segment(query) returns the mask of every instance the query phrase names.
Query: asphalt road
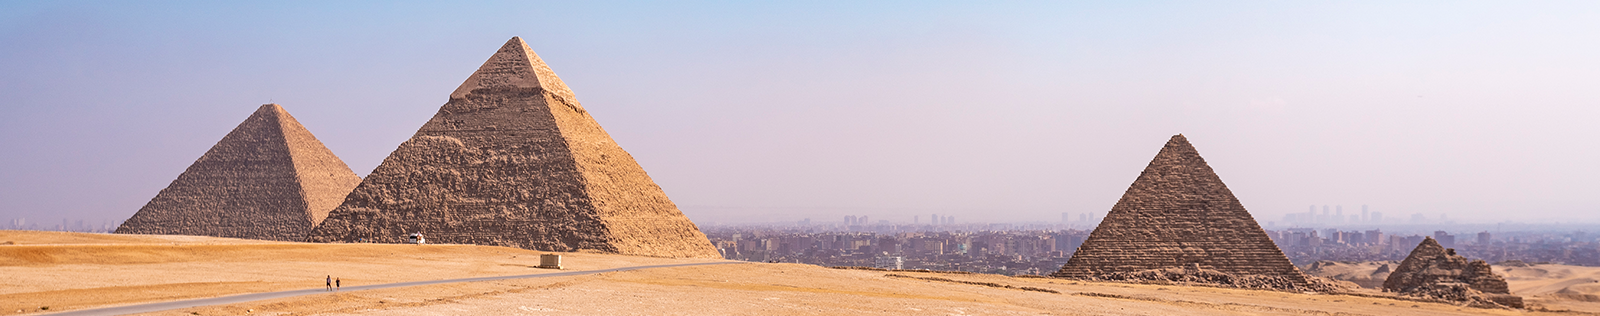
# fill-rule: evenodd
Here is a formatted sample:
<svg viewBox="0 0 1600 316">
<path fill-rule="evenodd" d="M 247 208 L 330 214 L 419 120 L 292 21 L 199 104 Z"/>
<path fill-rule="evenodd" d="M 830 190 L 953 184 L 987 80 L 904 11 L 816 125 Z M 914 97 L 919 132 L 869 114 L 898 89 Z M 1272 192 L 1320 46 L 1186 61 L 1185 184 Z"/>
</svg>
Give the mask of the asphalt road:
<svg viewBox="0 0 1600 316">
<path fill-rule="evenodd" d="M 133 305 L 63 312 L 43 315 L 79 316 L 84 315 L 120 315 L 161 311 L 193 307 L 237 303 L 315 294 L 330 293 L 321 287 L 312 289 L 247 294 L 209 298 Z M 343 287 L 340 292 L 391 288 L 411 286 L 466 282 L 581 275 L 643 269 L 726 264 L 737 264 L 745 262 L 712 262 L 708 263 L 698 263 L 638 266 L 593 270 L 520 275 L 434 280 Z"/>
</svg>

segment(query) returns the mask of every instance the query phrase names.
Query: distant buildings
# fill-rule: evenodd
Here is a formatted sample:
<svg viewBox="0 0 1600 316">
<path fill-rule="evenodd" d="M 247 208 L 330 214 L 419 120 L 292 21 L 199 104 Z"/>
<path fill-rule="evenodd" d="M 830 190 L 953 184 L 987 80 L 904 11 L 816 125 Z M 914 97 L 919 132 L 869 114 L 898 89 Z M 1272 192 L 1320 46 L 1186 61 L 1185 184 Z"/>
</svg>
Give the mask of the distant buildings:
<svg viewBox="0 0 1600 316">
<path fill-rule="evenodd" d="M 854 231 L 846 227 L 824 226 L 798 226 L 780 227 L 742 226 L 738 227 L 710 226 L 702 227 L 725 258 L 745 261 L 802 263 L 829 266 L 857 266 L 887 268 L 944 270 L 1015 275 L 1022 274 L 1041 275 L 1056 271 L 1088 235 L 1089 231 L 1072 229 L 1042 229 L 1034 224 L 1006 225 L 1002 230 L 991 230 L 992 224 L 972 224 L 934 228 L 921 226 L 923 230 L 903 230 L 904 226 L 877 224 L 867 228 L 877 231 Z"/>
<path fill-rule="evenodd" d="M 1442 246 L 1446 248 L 1455 248 L 1455 236 L 1451 235 L 1445 231 L 1434 231 L 1434 239 Z"/>
<path fill-rule="evenodd" d="M 31 222 L 25 218 L 14 218 L 7 221 L 4 225 L 0 225 L 0 229 L 21 230 L 34 230 L 57 231 L 104 233 L 110 232 L 116 229 L 121 223 L 120 221 L 106 220 L 101 220 L 102 224 L 93 224 L 94 220 L 74 219 L 63 219 L 60 224 L 47 224 L 41 225 L 35 222 Z"/>
<path fill-rule="evenodd" d="M 701 226 L 725 258 L 735 260 L 800 263 L 828 266 L 852 266 L 890 268 L 943 270 L 1012 275 L 1044 275 L 1058 270 L 1086 240 L 1091 230 L 1071 228 L 1077 224 L 1049 223 L 995 225 L 980 223 L 953 225 L 890 225 L 881 224 L 845 226 L 838 222 L 781 226 Z M 1354 261 L 1403 260 L 1425 237 L 1407 232 L 1398 234 L 1378 229 L 1365 230 L 1290 228 L 1265 232 L 1293 263 L 1303 265 L 1321 260 Z M 1455 243 L 1455 236 L 1443 230 L 1431 233 L 1443 244 L 1448 242 L 1464 256 L 1493 263 L 1508 260 L 1600 266 L 1600 245 L 1590 233 L 1567 230 L 1563 232 L 1479 232 L 1473 242 Z"/>
<path fill-rule="evenodd" d="M 874 267 L 884 269 L 904 269 L 903 265 L 904 261 L 903 257 L 895 256 L 889 256 L 886 255 L 875 258 L 875 262 Z"/>
<path fill-rule="evenodd" d="M 1317 205 L 1310 205 L 1306 213 L 1292 213 L 1284 215 L 1283 222 L 1291 226 L 1308 227 L 1353 224 L 1383 224 L 1383 213 L 1370 211 L 1368 205 L 1363 205 L 1361 214 L 1343 214 L 1342 205 L 1323 205 L 1319 214 Z"/>
</svg>

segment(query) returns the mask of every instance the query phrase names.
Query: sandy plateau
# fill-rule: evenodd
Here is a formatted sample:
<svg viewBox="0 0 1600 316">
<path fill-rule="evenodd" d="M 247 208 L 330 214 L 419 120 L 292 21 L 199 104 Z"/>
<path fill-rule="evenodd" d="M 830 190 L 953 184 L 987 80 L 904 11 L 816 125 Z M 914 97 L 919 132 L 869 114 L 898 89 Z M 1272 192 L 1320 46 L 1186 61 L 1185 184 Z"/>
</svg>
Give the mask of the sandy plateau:
<svg viewBox="0 0 1600 316">
<path fill-rule="evenodd" d="M 833 269 L 810 265 L 750 263 L 744 264 L 662 268 L 572 276 L 444 284 L 372 290 L 335 292 L 235 304 L 190 308 L 151 313 L 160 315 L 521 315 L 895 314 L 918 315 L 1272 315 L 1574 315 L 1600 312 L 1600 305 L 1572 292 L 1592 293 L 1600 268 L 1542 265 L 1504 268 L 1514 292 L 1529 297 L 1533 310 L 1482 309 L 1380 297 L 1376 291 L 1359 295 L 1324 295 L 1202 287 L 1083 282 L 1046 278 L 1019 278 L 994 275 Z M 201 237 L 0 231 L 0 258 L 0 307 L 5 314 L 30 314 L 259 292 L 320 288 L 326 275 L 342 278 L 347 286 L 410 281 L 557 272 L 533 267 L 540 252 L 500 247 L 454 245 L 314 244 Z M 562 253 L 568 271 L 647 265 L 721 261 L 704 259 L 673 259 L 586 253 Z M 1538 311 L 1542 308 L 1576 310 L 1564 312 Z"/>
</svg>

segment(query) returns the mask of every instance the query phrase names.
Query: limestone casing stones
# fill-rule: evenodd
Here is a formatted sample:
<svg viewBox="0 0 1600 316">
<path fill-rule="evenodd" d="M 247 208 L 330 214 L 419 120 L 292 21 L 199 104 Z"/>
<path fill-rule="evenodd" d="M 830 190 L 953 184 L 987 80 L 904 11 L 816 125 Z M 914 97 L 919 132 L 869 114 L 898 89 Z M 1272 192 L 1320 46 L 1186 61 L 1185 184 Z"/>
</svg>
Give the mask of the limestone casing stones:
<svg viewBox="0 0 1600 316">
<path fill-rule="evenodd" d="M 619 147 L 579 103 L 563 82 L 520 38 L 513 37 L 463 83 L 433 117 L 377 167 L 313 233 L 309 242 L 399 242 L 399 236 L 421 232 L 434 242 L 507 246 L 548 251 L 587 251 L 668 257 L 721 258 L 704 234 L 684 216 L 629 154 Z"/>
<path fill-rule="evenodd" d="M 193 235 L 287 241 L 300 241 L 360 182 L 360 178 L 278 104 L 265 104 L 228 134 L 115 231 L 116 233 Z"/>
<path fill-rule="evenodd" d="M 1208 283 L 1237 287 L 1287 289 L 1310 289 L 1316 287 L 1287 258 L 1181 133 L 1172 137 L 1064 266 L 1051 276 L 1077 279 L 1120 280 L 1162 279 L 1169 281 Z"/>
</svg>

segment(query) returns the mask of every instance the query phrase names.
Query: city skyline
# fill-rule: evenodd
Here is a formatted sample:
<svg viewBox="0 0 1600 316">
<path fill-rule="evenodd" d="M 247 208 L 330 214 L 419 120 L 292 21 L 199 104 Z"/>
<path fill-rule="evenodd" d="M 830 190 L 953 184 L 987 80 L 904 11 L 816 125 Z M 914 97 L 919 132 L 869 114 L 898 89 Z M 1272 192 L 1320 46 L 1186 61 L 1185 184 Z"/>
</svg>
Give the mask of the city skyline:
<svg viewBox="0 0 1600 316">
<path fill-rule="evenodd" d="M 1107 212 L 1168 135 L 1185 133 L 1258 222 L 1279 222 L 1311 205 L 1368 205 L 1387 219 L 1407 220 L 1415 214 L 1467 223 L 1524 222 L 1600 222 L 1599 167 L 1590 163 L 1600 110 L 1590 87 L 1600 82 L 1600 39 L 1597 4 L 1577 2 L 1530 5 L 1483 3 L 1249 3 L 1166 4 L 1078 3 L 999 5 L 941 2 L 678 5 L 635 3 L 425 4 L 183 4 L 7 2 L 0 9 L 0 94 L 8 97 L 0 125 L 0 162 L 14 167 L 0 171 L 0 217 L 48 223 L 64 219 L 126 220 L 259 104 L 279 102 L 362 177 L 398 146 L 482 60 L 483 49 L 520 34 L 559 73 L 593 115 L 697 224 L 843 218 L 848 215 L 907 221 L 936 212 L 973 222 L 1057 221 L 1060 213 Z"/>
</svg>

